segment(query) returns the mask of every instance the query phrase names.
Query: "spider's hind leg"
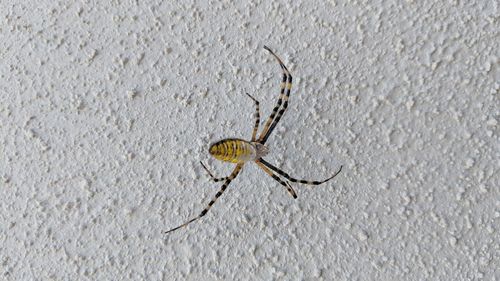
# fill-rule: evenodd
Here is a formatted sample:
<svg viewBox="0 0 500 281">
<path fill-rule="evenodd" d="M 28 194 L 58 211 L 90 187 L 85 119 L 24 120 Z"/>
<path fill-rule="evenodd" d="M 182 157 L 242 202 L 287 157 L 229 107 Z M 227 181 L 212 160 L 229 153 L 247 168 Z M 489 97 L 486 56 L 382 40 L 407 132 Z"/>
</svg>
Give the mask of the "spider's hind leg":
<svg viewBox="0 0 500 281">
<path fill-rule="evenodd" d="M 202 166 L 206 171 L 214 182 L 218 182 L 223 181 L 228 179 L 229 177 L 216 178 L 202 162 L 200 160 L 200 163 Z"/>
<path fill-rule="evenodd" d="M 210 209 L 224 192 L 233 179 L 238 175 L 243 166 L 243 164 L 237 164 L 237 165 L 231 174 L 231 175 L 226 178 L 225 181 L 221 187 L 221 189 L 216 193 L 214 198 L 209 202 L 207 207 L 197 216 L 182 224 L 181 225 L 169 230 L 164 233 L 166 234 L 172 232 L 181 228 L 185 227 L 195 221 L 205 216 Z"/>
</svg>

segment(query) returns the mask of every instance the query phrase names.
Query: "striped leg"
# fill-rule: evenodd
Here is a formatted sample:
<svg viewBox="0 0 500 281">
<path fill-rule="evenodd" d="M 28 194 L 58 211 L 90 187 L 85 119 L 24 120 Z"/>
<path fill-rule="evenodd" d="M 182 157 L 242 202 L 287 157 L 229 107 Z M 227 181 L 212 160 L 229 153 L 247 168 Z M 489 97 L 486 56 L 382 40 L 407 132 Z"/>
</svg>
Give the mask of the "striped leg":
<svg viewBox="0 0 500 281">
<path fill-rule="evenodd" d="M 293 178 L 289 175 L 268 162 L 261 158 L 259 160 L 262 164 L 266 166 L 280 175 L 284 177 L 292 182 L 297 182 L 302 184 L 313 185 L 318 185 L 326 182 L 332 179 L 339 174 L 342 169 L 342 165 L 340 168 L 334 175 L 327 179 L 322 181 L 314 181 L 302 180 Z"/>
<path fill-rule="evenodd" d="M 251 141 L 253 142 L 256 140 L 257 134 L 258 129 L 260 121 L 260 112 L 259 101 L 254 98 L 254 97 L 247 93 L 245 94 L 248 96 L 255 102 L 256 110 L 255 115 L 254 113 L 255 122 L 253 130 L 252 137 Z"/>
<path fill-rule="evenodd" d="M 258 160 L 256 162 L 258 166 L 274 179 L 287 189 L 287 191 L 291 194 L 294 199 L 298 198 L 297 197 L 296 193 L 288 182 L 282 180 L 277 176 L 262 163 Z"/>
<path fill-rule="evenodd" d="M 259 141 L 260 143 L 264 144 L 280 120 L 288 105 L 288 100 L 290 93 L 292 85 L 292 77 L 288 70 L 279 57 L 266 46 L 263 47 L 272 54 L 277 60 L 283 72 L 283 76 L 281 84 L 280 95 L 278 101 L 266 123 L 264 128 L 260 136 Z M 279 110 L 282 104 L 284 106 Z"/>
<path fill-rule="evenodd" d="M 206 215 L 206 214 L 209 210 L 223 193 L 226 189 L 230 183 L 238 174 L 242 168 L 244 164 L 237 164 L 237 165 L 231 174 L 225 181 L 221 187 L 221 189 L 216 193 L 214 198 L 210 201 L 207 207 L 196 217 L 190 220 L 179 226 L 169 230 L 165 232 L 165 234 L 169 233 L 178 229 L 182 228 L 199 219 Z"/>
<path fill-rule="evenodd" d="M 220 182 L 221 181 L 226 180 L 230 177 L 217 178 L 214 176 L 213 175 L 205 165 L 200 161 L 200 163 L 202 166 L 206 171 L 212 179 L 213 180 L 216 182 Z"/>
</svg>

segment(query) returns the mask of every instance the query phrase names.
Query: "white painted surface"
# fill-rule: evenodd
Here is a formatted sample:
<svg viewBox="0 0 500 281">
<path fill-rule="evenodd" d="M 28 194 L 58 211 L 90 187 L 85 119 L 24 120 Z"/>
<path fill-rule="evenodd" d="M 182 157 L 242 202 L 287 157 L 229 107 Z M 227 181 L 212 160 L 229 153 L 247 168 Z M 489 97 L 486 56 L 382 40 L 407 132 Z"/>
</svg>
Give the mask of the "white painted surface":
<svg viewBox="0 0 500 281">
<path fill-rule="evenodd" d="M 0 280 L 486 280 L 500 280 L 500 144 L 499 139 L 500 29 L 498 1 L 343 1 L 282 3 L 258 1 L 237 5 L 224 2 L 168 4 L 150 1 L 77 2 L 69 5 L 63 1 L 1 1 L 0 11 Z M 294 201 L 285 190 L 253 165 L 248 165 L 203 220 L 168 236 L 161 233 L 199 213 L 220 186 L 210 181 L 197 161 L 204 160 L 218 176 L 226 175 L 232 167 L 208 159 L 208 143 L 226 137 L 251 137 L 253 103 L 242 93 L 249 92 L 259 99 L 266 118 L 277 99 L 280 71 L 273 58 L 261 48 L 266 43 L 286 62 L 295 78 L 289 109 L 270 141 L 271 153 L 269 160 L 298 177 L 319 179 L 329 176 L 343 162 L 345 170 L 330 183 L 313 188 L 294 185 L 300 197 Z"/>
</svg>

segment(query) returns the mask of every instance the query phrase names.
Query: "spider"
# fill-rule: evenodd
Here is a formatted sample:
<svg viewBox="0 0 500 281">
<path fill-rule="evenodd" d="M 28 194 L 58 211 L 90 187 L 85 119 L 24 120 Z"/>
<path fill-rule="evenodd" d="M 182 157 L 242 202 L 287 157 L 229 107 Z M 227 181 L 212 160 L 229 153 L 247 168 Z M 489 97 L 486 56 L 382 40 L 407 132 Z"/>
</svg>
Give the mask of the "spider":
<svg viewBox="0 0 500 281">
<path fill-rule="evenodd" d="M 229 176 L 220 178 L 215 177 L 204 164 L 200 162 L 202 166 L 211 178 L 216 182 L 224 182 L 214 198 L 209 202 L 207 207 L 197 216 L 179 226 L 164 232 L 169 233 L 184 227 L 206 215 L 207 213 L 217 200 L 224 192 L 232 180 L 236 177 L 247 162 L 253 161 L 267 174 L 275 180 L 281 185 L 285 187 L 292 197 L 296 199 L 297 195 L 290 182 L 312 185 L 318 185 L 329 181 L 340 173 L 342 166 L 333 176 L 321 181 L 312 181 L 297 179 L 263 159 L 268 153 L 268 149 L 265 144 L 286 110 L 288 105 L 288 101 L 292 84 L 292 77 L 288 70 L 280 58 L 268 47 L 264 45 L 264 49 L 268 51 L 278 62 L 282 70 L 283 74 L 280 89 L 279 99 L 270 116 L 267 120 L 261 134 L 257 136 L 260 120 L 260 116 L 259 101 L 246 92 L 246 95 L 252 99 L 255 104 L 256 111 L 254 115 L 255 121 L 251 141 L 235 138 L 230 138 L 221 140 L 212 144 L 209 149 L 209 154 L 220 161 L 235 163 L 236 166 Z M 286 179 L 284 181 L 280 176 Z"/>
</svg>

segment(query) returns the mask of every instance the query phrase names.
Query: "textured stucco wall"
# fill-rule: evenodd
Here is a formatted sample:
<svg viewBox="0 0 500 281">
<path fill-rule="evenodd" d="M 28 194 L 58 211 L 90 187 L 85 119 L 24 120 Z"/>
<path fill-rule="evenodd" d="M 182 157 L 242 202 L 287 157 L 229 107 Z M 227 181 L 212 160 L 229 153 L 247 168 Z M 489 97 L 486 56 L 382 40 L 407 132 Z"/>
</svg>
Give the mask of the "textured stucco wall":
<svg viewBox="0 0 500 281">
<path fill-rule="evenodd" d="M 477 280 L 500 280 L 500 143 L 499 139 L 500 93 L 500 10 L 498 1 L 332 1 L 248 1 L 234 4 L 230 1 L 162 3 L 171 1 L 36 1 L 0 1 L 0 280 Z M 162 232 L 198 214 L 221 186 L 210 181 L 198 162 L 202 159 L 218 176 L 226 175 L 233 167 L 208 159 L 207 144 L 224 137 L 250 138 L 254 105 L 244 94 L 245 90 L 260 99 L 263 117 L 268 117 L 278 94 L 280 71 L 275 61 L 261 48 L 265 43 L 281 56 L 295 77 L 289 109 L 269 143 L 272 153 L 267 159 L 299 178 L 323 179 L 344 163 L 344 171 L 330 183 L 312 188 L 294 184 L 300 198 L 294 201 L 284 189 L 250 163 L 203 220 L 166 237 Z"/>
</svg>

